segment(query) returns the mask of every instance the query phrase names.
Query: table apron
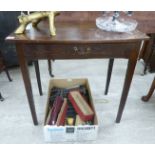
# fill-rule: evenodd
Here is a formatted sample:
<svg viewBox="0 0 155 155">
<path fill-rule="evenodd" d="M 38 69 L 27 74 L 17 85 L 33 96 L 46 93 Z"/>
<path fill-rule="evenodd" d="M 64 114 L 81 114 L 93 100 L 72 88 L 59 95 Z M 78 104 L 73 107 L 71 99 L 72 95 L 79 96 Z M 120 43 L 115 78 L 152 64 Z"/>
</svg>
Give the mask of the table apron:
<svg viewBox="0 0 155 155">
<path fill-rule="evenodd" d="M 79 59 L 98 58 L 128 58 L 130 57 L 130 53 L 134 51 L 138 51 L 137 48 L 137 43 L 135 42 L 131 42 L 127 43 L 107 43 L 101 44 L 97 43 L 89 44 L 25 44 L 23 45 L 24 49 L 24 54 L 27 58 L 31 60 L 32 59 Z"/>
</svg>

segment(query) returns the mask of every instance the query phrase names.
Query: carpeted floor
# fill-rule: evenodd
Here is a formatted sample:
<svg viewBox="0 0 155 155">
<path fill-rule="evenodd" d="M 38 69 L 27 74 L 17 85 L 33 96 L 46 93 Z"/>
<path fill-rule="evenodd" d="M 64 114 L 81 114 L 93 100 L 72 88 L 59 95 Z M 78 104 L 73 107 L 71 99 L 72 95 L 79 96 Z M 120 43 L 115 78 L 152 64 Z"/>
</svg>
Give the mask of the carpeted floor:
<svg viewBox="0 0 155 155">
<path fill-rule="evenodd" d="M 95 106 L 99 122 L 99 128 L 98 137 L 96 141 L 88 142 L 80 142 L 83 143 L 151 143 L 155 143 L 155 95 L 151 98 L 149 102 L 145 103 L 141 101 L 141 96 L 146 94 L 150 86 L 154 76 L 154 74 L 148 74 L 144 76 L 141 75 L 143 66 L 140 62 L 137 64 L 129 95 L 122 119 L 121 124 L 116 124 L 115 120 L 118 108 L 124 80 L 127 63 L 127 60 L 118 59 L 120 60 L 115 60 L 113 72 L 109 92 L 109 94 L 105 97 L 104 93 L 108 60 L 73 60 L 55 61 L 53 65 L 53 72 L 56 77 L 66 77 L 64 78 L 73 77 L 81 77 L 88 78 L 90 83 L 94 101 Z M 0 102 L 0 143 L 44 143 L 43 130 L 43 124 L 44 114 L 47 96 L 48 82 L 50 78 L 49 73 L 48 75 L 47 61 L 39 61 L 40 64 L 41 78 L 44 96 L 39 96 L 36 78 L 34 70 L 34 66 L 29 66 L 33 89 L 34 97 L 39 124 L 37 127 L 33 125 L 24 88 L 23 82 L 19 68 L 9 70 L 12 78 L 13 78 L 13 82 L 8 82 L 5 73 L 0 74 L 0 90 L 5 98 L 5 102 Z"/>
</svg>

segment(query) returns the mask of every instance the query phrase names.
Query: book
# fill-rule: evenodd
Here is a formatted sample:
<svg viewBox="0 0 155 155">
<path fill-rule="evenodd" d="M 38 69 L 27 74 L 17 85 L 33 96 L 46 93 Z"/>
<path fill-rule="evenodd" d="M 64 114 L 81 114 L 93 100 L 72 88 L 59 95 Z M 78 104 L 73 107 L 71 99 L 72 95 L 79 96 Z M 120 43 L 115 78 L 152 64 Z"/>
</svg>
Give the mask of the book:
<svg viewBox="0 0 155 155">
<path fill-rule="evenodd" d="M 52 109 L 53 108 L 49 108 L 49 111 L 45 122 L 47 123 L 45 123 L 47 126 L 50 120 Z"/>
<path fill-rule="evenodd" d="M 65 120 L 68 106 L 67 101 L 66 97 L 65 99 L 64 97 L 64 101 L 61 108 L 60 112 L 59 112 L 56 124 L 57 126 L 61 126 L 62 124 L 62 127 L 65 123 Z"/>
<path fill-rule="evenodd" d="M 67 112 L 66 116 L 67 114 L 67 117 L 71 117 L 75 118 L 77 113 L 76 112 L 71 102 L 69 100 L 67 101 L 68 103 L 68 107 Z"/>
<path fill-rule="evenodd" d="M 49 121 L 49 123 L 47 124 L 51 125 L 55 125 L 56 123 L 57 118 L 62 106 L 63 102 L 63 98 L 61 96 L 57 96 L 54 101 L 51 113 Z"/>
<path fill-rule="evenodd" d="M 94 112 L 93 111 L 90 107 L 89 105 L 79 91 L 73 91 L 69 92 L 69 93 L 68 97 L 73 106 L 75 110 L 83 121 L 88 121 L 92 120 L 94 116 Z"/>
<path fill-rule="evenodd" d="M 81 125 L 85 125 L 85 122 L 81 119 L 79 115 L 76 115 L 76 119 L 75 124 L 76 126 Z"/>
</svg>

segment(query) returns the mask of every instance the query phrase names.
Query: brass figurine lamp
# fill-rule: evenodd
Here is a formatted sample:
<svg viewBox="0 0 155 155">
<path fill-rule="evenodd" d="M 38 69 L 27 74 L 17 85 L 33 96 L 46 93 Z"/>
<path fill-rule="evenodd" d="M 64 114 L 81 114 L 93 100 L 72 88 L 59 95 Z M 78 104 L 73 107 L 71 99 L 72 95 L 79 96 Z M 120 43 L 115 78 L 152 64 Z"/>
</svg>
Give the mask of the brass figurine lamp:
<svg viewBox="0 0 155 155">
<path fill-rule="evenodd" d="M 37 12 L 31 13 L 27 15 L 25 15 L 25 14 L 18 17 L 20 25 L 17 29 L 16 28 L 15 34 L 23 34 L 25 30 L 27 25 L 31 22 L 33 27 L 37 27 L 38 23 L 43 19 L 47 17 L 49 20 L 49 26 L 50 34 L 51 36 L 55 36 L 56 34 L 56 30 L 54 24 L 54 20 L 55 16 L 59 13 L 55 11 L 43 11 L 41 12 Z"/>
</svg>

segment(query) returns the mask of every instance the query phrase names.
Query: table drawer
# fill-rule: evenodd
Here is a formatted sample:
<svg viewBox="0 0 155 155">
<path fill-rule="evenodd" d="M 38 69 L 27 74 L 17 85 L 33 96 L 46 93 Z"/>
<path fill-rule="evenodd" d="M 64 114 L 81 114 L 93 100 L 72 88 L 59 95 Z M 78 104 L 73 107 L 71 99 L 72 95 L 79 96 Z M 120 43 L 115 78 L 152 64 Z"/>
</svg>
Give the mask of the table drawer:
<svg viewBox="0 0 155 155">
<path fill-rule="evenodd" d="M 27 57 L 34 58 L 42 58 L 48 59 L 46 58 L 57 59 L 76 59 L 81 58 L 79 59 L 92 58 L 99 58 L 120 57 L 125 58 L 129 57 L 130 52 L 135 48 L 135 43 L 127 43 L 119 44 L 121 43 L 110 44 L 106 43 L 108 44 L 62 44 L 44 45 L 40 44 L 36 45 L 30 44 L 25 46 L 25 53 Z"/>
</svg>

